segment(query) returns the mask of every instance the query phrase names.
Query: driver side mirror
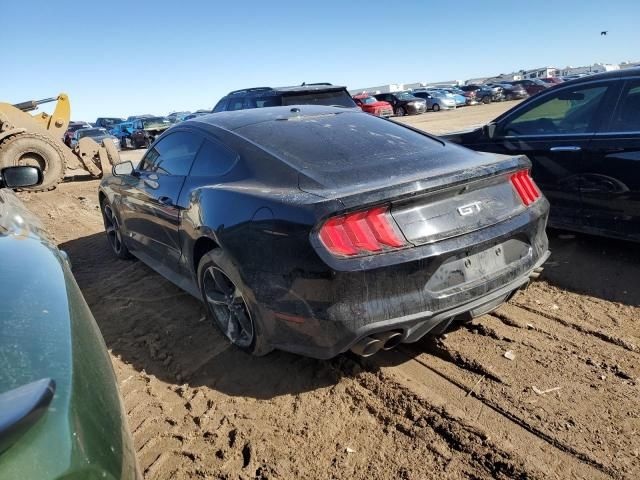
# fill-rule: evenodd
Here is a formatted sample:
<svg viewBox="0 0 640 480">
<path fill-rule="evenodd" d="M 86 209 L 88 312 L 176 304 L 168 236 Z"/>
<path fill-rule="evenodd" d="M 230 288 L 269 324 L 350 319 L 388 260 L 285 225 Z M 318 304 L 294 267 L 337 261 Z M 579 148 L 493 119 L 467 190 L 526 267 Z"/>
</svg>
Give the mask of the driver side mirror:
<svg viewBox="0 0 640 480">
<path fill-rule="evenodd" d="M 483 133 L 486 138 L 491 139 L 495 136 L 496 127 L 496 123 L 490 123 L 483 126 Z"/>
<path fill-rule="evenodd" d="M 112 174 L 115 176 L 134 176 L 135 170 L 132 161 L 126 161 L 117 164 L 112 167 Z"/>
<path fill-rule="evenodd" d="M 0 172 L 0 187 L 15 189 L 36 186 L 41 184 L 43 180 L 43 174 L 40 168 L 32 166 L 16 166 L 3 168 Z"/>
</svg>

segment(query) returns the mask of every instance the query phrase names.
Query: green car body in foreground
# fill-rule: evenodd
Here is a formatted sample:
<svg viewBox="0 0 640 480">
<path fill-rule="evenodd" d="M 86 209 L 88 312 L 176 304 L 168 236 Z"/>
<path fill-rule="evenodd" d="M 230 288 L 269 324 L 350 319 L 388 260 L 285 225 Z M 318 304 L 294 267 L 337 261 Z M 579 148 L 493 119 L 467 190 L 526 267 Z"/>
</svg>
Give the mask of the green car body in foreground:
<svg viewBox="0 0 640 480">
<path fill-rule="evenodd" d="M 66 257 L 47 239 L 36 220 L 10 190 L 0 189 L 0 400 L 4 394 L 5 404 L 0 403 L 0 479 L 139 479 L 135 456 L 112 366 L 105 344 L 93 317 L 72 275 Z M 11 417 L 8 412 L 21 406 L 16 402 L 6 401 L 17 388 L 42 379 L 52 379 L 55 383 L 55 393 L 40 416 L 32 412 L 31 421 L 21 428 L 10 428 L 20 424 L 20 413 Z"/>
</svg>

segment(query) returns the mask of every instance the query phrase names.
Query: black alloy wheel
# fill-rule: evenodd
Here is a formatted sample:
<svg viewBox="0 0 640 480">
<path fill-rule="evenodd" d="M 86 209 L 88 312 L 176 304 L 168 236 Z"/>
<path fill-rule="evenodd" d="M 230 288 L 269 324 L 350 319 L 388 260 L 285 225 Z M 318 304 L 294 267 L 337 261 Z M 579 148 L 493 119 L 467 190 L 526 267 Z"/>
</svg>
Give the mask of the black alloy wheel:
<svg viewBox="0 0 640 480">
<path fill-rule="evenodd" d="M 119 222 L 111 206 L 106 202 L 103 203 L 103 217 L 106 235 L 110 246 L 117 257 L 123 259 L 130 258 L 130 254 L 128 249 L 124 243 Z"/>
<path fill-rule="evenodd" d="M 202 289 L 209 309 L 220 329 L 231 342 L 240 348 L 247 349 L 252 345 L 255 333 L 253 322 L 246 303 L 240 290 L 222 270 L 215 266 L 211 265 L 204 271 L 202 279 Z"/>
</svg>

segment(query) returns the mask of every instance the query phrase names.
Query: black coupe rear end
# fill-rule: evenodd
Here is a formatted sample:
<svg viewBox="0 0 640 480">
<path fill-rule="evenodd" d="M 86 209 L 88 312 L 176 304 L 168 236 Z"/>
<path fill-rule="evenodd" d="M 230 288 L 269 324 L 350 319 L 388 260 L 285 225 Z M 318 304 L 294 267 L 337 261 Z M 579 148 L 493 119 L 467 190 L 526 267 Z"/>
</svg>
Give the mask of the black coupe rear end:
<svg viewBox="0 0 640 480">
<path fill-rule="evenodd" d="M 528 175 L 530 164 L 525 157 L 508 157 L 476 153 L 399 124 L 362 113 L 327 107 L 299 106 L 220 113 L 185 122 L 171 129 L 153 145 L 137 169 L 119 168 L 120 173 L 103 181 L 100 195 L 109 238 L 119 257 L 131 253 L 207 303 L 211 317 L 233 343 L 256 354 L 277 348 L 325 359 L 350 349 L 364 356 L 403 342 L 414 342 L 430 331 L 440 331 L 456 317 L 482 314 L 498 306 L 527 282 L 549 255 L 545 227 L 549 205 Z"/>
</svg>

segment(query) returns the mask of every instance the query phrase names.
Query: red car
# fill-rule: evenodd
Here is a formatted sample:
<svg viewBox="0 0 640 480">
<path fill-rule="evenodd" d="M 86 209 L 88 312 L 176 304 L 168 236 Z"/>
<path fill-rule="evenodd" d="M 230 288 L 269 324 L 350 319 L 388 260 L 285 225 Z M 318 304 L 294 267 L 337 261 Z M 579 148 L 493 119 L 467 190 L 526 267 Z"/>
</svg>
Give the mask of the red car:
<svg viewBox="0 0 640 480">
<path fill-rule="evenodd" d="M 522 85 L 530 96 L 532 96 L 546 89 L 547 88 L 552 86 L 552 84 L 548 84 L 539 79 L 526 79 L 509 82 L 513 85 Z"/>
<path fill-rule="evenodd" d="M 360 94 L 352 97 L 356 104 L 365 112 L 376 116 L 385 117 L 389 117 L 393 115 L 393 107 L 387 102 L 378 100 L 374 97 L 367 94 Z"/>
<path fill-rule="evenodd" d="M 558 84 L 563 83 L 563 80 L 557 77 L 547 77 L 539 79 L 551 86 Z"/>
</svg>

